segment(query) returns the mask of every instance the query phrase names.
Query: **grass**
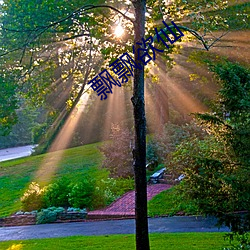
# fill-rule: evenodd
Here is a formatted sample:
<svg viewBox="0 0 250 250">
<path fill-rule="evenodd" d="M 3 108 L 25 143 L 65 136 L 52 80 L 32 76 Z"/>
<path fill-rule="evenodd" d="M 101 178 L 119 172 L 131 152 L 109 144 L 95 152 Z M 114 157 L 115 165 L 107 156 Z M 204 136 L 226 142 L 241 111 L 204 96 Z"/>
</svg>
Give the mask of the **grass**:
<svg viewBox="0 0 250 250">
<path fill-rule="evenodd" d="M 148 204 L 148 212 L 149 216 L 154 217 L 165 215 L 173 215 L 179 212 L 183 212 L 186 214 L 191 214 L 195 215 L 198 214 L 198 210 L 193 203 L 189 203 L 177 194 L 175 187 L 171 188 L 162 192 L 151 199 Z"/>
<path fill-rule="evenodd" d="M 37 181 L 34 176 L 41 165 L 43 160 L 46 156 L 46 154 L 9 161 L 2 162 L 0 168 L 0 217 L 5 217 L 21 209 L 21 205 L 20 198 L 28 186 L 33 181 Z M 98 168 L 103 157 L 97 148 L 101 143 L 96 143 L 65 150 L 62 159 L 59 163 L 56 173 L 52 176 L 52 180 L 63 177 L 75 182 L 80 181 L 85 175 L 92 176 L 97 179 L 105 178 L 108 174 L 106 170 L 101 170 Z M 180 203 L 176 202 L 176 194 L 173 187 L 172 189 L 163 192 L 153 198 L 149 203 L 149 216 L 172 215 L 180 211 L 192 214 L 195 214 L 193 207 L 183 202 L 182 203 L 180 198 Z M 52 156 L 56 156 L 57 152 L 49 154 Z M 159 166 L 160 169 L 163 166 Z"/>
<path fill-rule="evenodd" d="M 83 249 L 87 250 L 94 249 L 108 250 L 113 249 L 126 250 L 135 249 L 135 235 L 108 235 L 106 236 L 78 236 L 63 238 L 42 239 L 0 242 L 0 250 L 44 250 L 51 249 L 60 250 L 67 249 L 74 250 Z M 220 250 L 224 247 L 228 246 L 228 242 L 223 239 L 224 233 L 170 233 L 162 234 L 156 233 L 158 234 L 150 234 L 150 240 L 151 250 L 196 250 Z"/>
<path fill-rule="evenodd" d="M 34 176 L 41 165 L 43 160 L 46 156 L 46 154 L 42 155 L 34 156 L 0 163 L 0 217 L 7 216 L 16 211 L 20 210 L 21 206 L 20 198 L 31 181 L 37 181 Z M 80 181 L 86 174 L 94 176 L 98 175 L 98 178 L 105 177 L 107 176 L 107 172 L 98 168 L 102 160 L 102 156 L 97 147 L 101 143 L 96 143 L 70 149 L 64 151 L 62 159 L 58 164 L 57 169 L 51 180 L 59 178 L 63 176 L 73 181 Z M 55 153 L 50 153 L 52 157 L 58 153 L 54 152 Z"/>
</svg>

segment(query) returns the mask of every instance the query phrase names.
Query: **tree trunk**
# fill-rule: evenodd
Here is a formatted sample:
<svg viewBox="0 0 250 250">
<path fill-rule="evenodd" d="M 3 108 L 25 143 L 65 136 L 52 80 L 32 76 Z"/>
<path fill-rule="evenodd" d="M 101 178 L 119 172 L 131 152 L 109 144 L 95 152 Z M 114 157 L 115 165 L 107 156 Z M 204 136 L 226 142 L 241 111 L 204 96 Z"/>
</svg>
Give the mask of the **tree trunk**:
<svg viewBox="0 0 250 250">
<path fill-rule="evenodd" d="M 148 224 L 147 213 L 147 193 L 146 170 L 146 121 L 145 114 L 144 91 L 144 66 L 143 69 L 135 69 L 134 74 L 134 84 L 132 101 L 134 110 L 135 143 L 135 146 L 133 150 L 134 165 L 135 183 L 135 205 L 136 227 L 136 250 L 149 250 Z M 145 20 L 146 4 L 146 0 L 137 0 L 133 2 L 135 9 L 135 18 L 134 27 L 135 35 L 134 39 L 135 53 L 135 63 L 142 65 L 139 59 L 138 52 L 139 45 L 136 44 L 136 42 L 140 42 L 144 36 L 145 32 Z"/>
</svg>

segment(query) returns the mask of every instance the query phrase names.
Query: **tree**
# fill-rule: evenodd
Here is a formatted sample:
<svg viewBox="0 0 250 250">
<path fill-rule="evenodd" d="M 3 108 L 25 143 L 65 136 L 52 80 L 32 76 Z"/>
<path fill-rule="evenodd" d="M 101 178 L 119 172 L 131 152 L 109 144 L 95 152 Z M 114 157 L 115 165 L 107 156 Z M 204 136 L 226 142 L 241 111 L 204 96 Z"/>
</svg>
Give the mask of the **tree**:
<svg viewBox="0 0 250 250">
<path fill-rule="evenodd" d="M 146 122 L 145 113 L 144 90 L 144 65 L 142 65 L 142 70 L 136 67 L 134 74 L 134 84 L 132 101 L 134 109 L 135 142 L 135 145 L 133 151 L 134 165 L 135 187 L 135 198 L 136 234 L 136 250 L 149 250 L 148 224 L 147 217 L 147 191 L 146 168 Z M 134 38 L 135 54 L 135 63 L 141 65 L 140 61 L 140 57 L 143 53 L 139 54 L 138 53 L 140 46 L 138 44 L 145 35 L 145 20 L 146 4 L 146 0 L 138 0 L 133 2 L 135 9 L 135 13 L 134 30 L 135 34 Z"/>
<path fill-rule="evenodd" d="M 0 106 L 0 136 L 6 135 L 10 133 L 11 129 L 11 128 L 17 121 L 17 117 L 16 110 L 18 106 L 17 104 L 18 104 L 16 93 L 16 87 L 10 79 L 6 79 L 3 75 L 0 78 L 0 101 L 1 99 Z"/>
<path fill-rule="evenodd" d="M 249 146 L 250 130 L 250 71 L 240 65 L 228 62 L 210 64 L 211 70 L 215 72 L 221 84 L 221 89 L 219 92 L 216 108 L 213 113 L 197 114 L 196 116 L 199 124 L 210 134 L 202 140 L 194 138 L 181 144 L 179 148 L 172 156 L 170 166 L 173 172 L 185 174 L 185 178 L 181 186 L 186 196 L 196 202 L 200 210 L 204 213 L 210 215 L 215 215 L 220 221 L 230 227 L 232 231 L 242 233 L 249 230 L 250 220 L 249 206 L 250 202 L 250 183 L 249 178 L 250 156 Z"/>
<path fill-rule="evenodd" d="M 23 27 L 17 22 L 18 29 L 9 27 L 3 27 L 3 32 L 15 32 L 18 34 L 24 33 L 29 34 L 28 38 L 18 35 L 18 38 L 13 40 L 13 36 L 7 36 L 6 41 L 14 43 L 18 41 L 17 46 L 21 40 L 21 46 L 13 47 L 6 51 L 6 44 L 2 47 L 2 55 L 7 55 L 10 51 L 15 52 L 21 49 L 24 55 L 28 50 L 31 56 L 38 41 L 44 44 L 43 49 L 49 47 L 49 41 L 52 42 L 48 34 L 57 34 L 52 36 L 59 43 L 84 36 L 81 30 L 88 30 L 89 32 L 86 36 L 94 36 L 97 41 L 99 41 L 99 46 L 103 45 L 102 50 L 106 55 L 114 55 L 114 47 L 118 52 L 126 50 L 126 46 L 119 46 L 119 48 L 115 48 L 114 44 L 114 40 L 107 35 L 109 32 L 108 26 L 113 18 L 103 18 L 110 14 L 111 9 L 128 21 L 131 21 L 134 27 L 129 27 L 134 30 L 135 62 L 141 65 L 142 69 L 136 68 L 134 74 L 134 91 L 132 99 L 134 110 L 135 136 L 135 147 L 133 151 L 136 189 L 136 241 L 137 249 L 149 249 L 147 214 L 146 173 L 145 167 L 146 163 L 146 125 L 144 101 L 144 65 L 140 63 L 138 51 L 139 47 L 138 43 L 144 38 L 145 30 L 145 23 L 146 1 L 142 0 L 133 1 L 135 16 L 133 20 L 117 8 L 110 5 L 101 4 L 103 1 L 99 1 L 93 5 L 86 5 L 79 8 L 75 11 L 72 11 L 72 4 L 62 0 L 57 4 L 60 10 L 54 17 L 53 1 L 47 6 L 42 0 L 42 7 L 49 7 L 50 15 L 43 20 L 40 13 L 37 13 L 40 19 L 33 22 L 34 14 L 31 10 L 39 7 L 34 3 L 26 2 L 27 11 L 32 14 L 29 20 L 32 25 Z M 205 18 L 204 9 L 213 7 L 214 9 L 225 8 L 225 2 L 216 0 L 210 3 L 202 0 L 198 3 L 195 1 L 173 1 L 170 5 L 166 5 L 164 0 L 159 1 L 148 1 L 149 9 L 152 13 L 151 16 L 154 21 L 161 19 L 170 20 L 174 17 L 180 20 L 189 16 L 195 25 L 206 33 L 208 28 L 203 24 L 217 26 L 224 23 L 224 20 L 217 14 L 216 23 L 214 18 Z M 208 44 L 203 37 L 190 27 L 179 25 L 178 27 L 185 31 L 189 32 L 199 40 L 207 50 L 215 43 Z M 102 44 L 102 35 L 109 41 L 110 48 Z M 7 25 L 12 21 L 9 17 L 11 16 L 11 11 L 2 18 L 7 18 Z M 101 10 L 103 15 L 97 15 L 96 9 Z M 22 17 L 19 17 L 20 24 L 23 24 Z M 126 6 L 125 3 L 118 1 L 117 7 L 122 3 Z M 103 29 L 96 25 L 101 22 Z M 77 91 L 76 96 L 81 95 L 81 91 Z M 150 35 L 150 24 L 147 31 Z M 32 64 L 38 60 L 32 60 Z M 165 27 L 164 31 L 169 33 Z M 39 52 L 44 54 L 40 48 Z M 199 22 L 204 19 L 206 22 Z M 64 13 L 67 17 L 62 17 Z M 156 35 L 153 40 L 157 40 Z M 95 14 L 89 14 L 90 11 Z M 23 55 L 20 60 L 23 61 Z M 8 3 L 12 1 L 4 1 Z M 54 21 L 57 17 L 58 21 Z M 94 67 L 92 63 L 90 67 Z M 27 63 L 26 68 L 29 68 Z"/>
<path fill-rule="evenodd" d="M 132 143 L 132 137 L 128 129 L 126 127 L 125 129 L 121 127 L 117 124 L 112 124 L 110 137 L 111 141 L 106 143 L 98 149 L 104 154 L 104 160 L 101 167 L 108 169 L 110 173 L 110 177 L 115 178 L 124 178 L 133 177 L 133 161 L 131 149 Z"/>
</svg>

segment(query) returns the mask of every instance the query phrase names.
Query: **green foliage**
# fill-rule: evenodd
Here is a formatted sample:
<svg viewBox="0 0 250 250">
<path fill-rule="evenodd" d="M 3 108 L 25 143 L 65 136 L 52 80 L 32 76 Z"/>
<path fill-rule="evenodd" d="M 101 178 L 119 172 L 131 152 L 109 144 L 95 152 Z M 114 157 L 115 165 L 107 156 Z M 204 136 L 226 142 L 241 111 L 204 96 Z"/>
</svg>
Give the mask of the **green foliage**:
<svg viewBox="0 0 250 250">
<path fill-rule="evenodd" d="M 117 197 L 114 193 L 113 190 L 116 185 L 116 180 L 113 178 L 107 178 L 105 179 L 101 179 L 96 182 L 96 184 L 93 197 L 93 204 L 95 209 L 101 208 L 112 203 Z"/>
<path fill-rule="evenodd" d="M 45 122 L 46 123 L 37 124 L 37 125 L 33 127 L 32 132 L 32 136 L 33 136 L 32 140 L 34 144 L 38 144 L 41 140 L 44 135 L 45 135 L 47 130 L 49 126 L 49 124 Z"/>
<path fill-rule="evenodd" d="M 246 1 L 246 3 L 239 4 L 237 3 L 233 5 L 228 7 L 222 11 L 223 10 L 216 10 L 209 12 L 207 12 L 207 17 L 208 15 L 211 19 L 212 18 L 219 15 L 225 20 L 224 27 L 220 28 L 233 30 L 250 29 L 249 20 L 250 3 Z"/>
<path fill-rule="evenodd" d="M 250 108 L 250 77 L 249 70 L 239 65 L 228 62 L 209 66 L 218 76 L 222 87 L 219 93 L 219 96 L 215 112 L 211 114 L 197 114 L 196 117 L 200 125 L 207 131 L 209 135 L 201 140 L 195 137 L 182 143 L 169 159 L 169 168 L 174 174 L 178 175 L 181 173 L 185 175 L 180 191 L 186 194 L 186 199 L 191 199 L 197 204 L 200 210 L 206 214 L 211 214 L 216 216 L 234 231 L 241 233 L 249 229 L 249 225 L 250 217 L 249 213 L 250 207 L 250 181 L 249 177 L 250 155 L 249 147 L 250 139 L 250 118 L 249 114 Z M 238 215 L 237 211 L 246 211 L 246 216 Z"/>
<path fill-rule="evenodd" d="M 147 170 L 152 171 L 158 166 L 159 161 L 159 157 L 157 153 L 157 146 L 158 146 L 156 142 L 151 139 L 147 142 L 146 154 L 146 158 L 148 165 Z"/>
<path fill-rule="evenodd" d="M 99 177 L 91 177 L 85 174 L 84 176 L 84 180 L 81 179 L 75 182 L 63 177 L 56 181 L 41 189 L 39 185 L 35 183 L 31 183 L 29 190 L 26 191 L 22 198 L 23 206 L 24 211 L 39 210 L 42 208 L 55 207 L 67 207 L 71 206 L 78 209 L 83 208 L 94 209 L 104 207 L 108 205 L 125 193 L 129 191 L 134 189 L 134 180 L 131 178 L 122 179 L 122 178 L 117 179 L 109 178 L 100 175 Z"/>
<path fill-rule="evenodd" d="M 63 177 L 51 184 L 49 184 L 46 188 L 45 186 L 44 198 L 43 196 L 45 206 L 48 207 L 54 206 L 59 207 L 65 207 L 69 206 L 69 200 L 68 202 L 69 197 L 68 197 L 71 190 L 70 184 L 71 184 L 69 180 L 67 178 Z"/>
<path fill-rule="evenodd" d="M 20 104 L 20 108 L 16 111 L 17 117 L 17 123 L 13 125 L 13 126 L 10 133 L 9 134 L 4 136 L 0 136 L 0 148 L 5 148 L 32 144 L 37 142 L 33 142 L 33 128 L 36 126 L 37 122 L 43 119 L 42 110 L 38 110 L 29 106 L 25 103 L 24 104 L 24 100 L 18 102 L 22 102 L 22 104 Z"/>
<path fill-rule="evenodd" d="M 41 188 L 38 183 L 34 182 L 32 182 L 29 186 L 28 190 L 27 190 L 21 198 L 22 205 L 22 209 L 25 211 L 29 211 L 38 210 L 43 206 L 43 199 L 44 189 Z"/>
<path fill-rule="evenodd" d="M 231 246 L 223 248 L 223 250 L 250 250 L 250 243 L 249 234 L 245 233 L 244 234 L 234 233 L 228 233 L 224 238 L 229 240 Z M 236 241 L 237 243 L 234 242 Z"/>
<path fill-rule="evenodd" d="M 68 195 L 69 196 L 68 200 L 70 205 L 74 207 L 80 208 L 84 208 L 86 207 L 90 208 L 92 205 L 92 198 L 94 190 L 94 186 L 93 182 L 86 179 L 83 180 L 71 186 L 73 187 Z"/>
<path fill-rule="evenodd" d="M 0 136 L 6 135 L 10 133 L 12 127 L 17 121 L 17 117 L 16 110 L 18 106 L 16 105 L 18 104 L 16 92 L 17 87 L 16 86 L 13 82 L 13 78 L 12 80 L 7 78 L 8 77 L 4 77 L 3 72 L 1 72 L 0 81 L 0 101 L 1 99 L 0 106 Z"/>
<path fill-rule="evenodd" d="M 185 196 L 185 194 L 178 191 L 178 187 L 176 186 L 162 192 L 151 199 L 148 204 L 148 215 L 152 217 L 164 216 L 166 215 L 171 216 L 175 215 L 179 213 L 187 215 L 198 215 L 199 211 L 197 205 L 191 200 L 187 201 L 184 196 Z"/>
<path fill-rule="evenodd" d="M 127 192 L 134 189 L 134 180 L 131 178 L 116 178 L 118 179 L 110 178 L 103 178 L 101 179 L 96 181 L 94 194 L 93 197 L 93 204 L 95 209 L 99 208 L 104 207 L 110 204 L 122 195 Z"/>
<path fill-rule="evenodd" d="M 226 156 L 223 151 L 223 146 L 212 137 L 206 137 L 203 141 L 196 138 L 183 143 L 178 147 L 177 151 L 173 153 L 171 160 L 168 167 L 175 177 L 181 174 L 186 174 L 182 184 L 178 189 L 180 193 L 185 193 L 187 197 L 195 202 L 203 212 L 210 214 L 216 213 L 227 212 L 234 210 L 239 210 L 243 208 L 239 201 L 237 192 L 233 191 L 232 184 L 236 181 L 231 168 L 228 169 L 223 166 L 222 159 L 226 160 Z"/>
<path fill-rule="evenodd" d="M 64 208 L 60 207 L 48 207 L 47 209 L 43 209 L 39 212 L 37 213 L 36 224 L 43 224 L 55 222 L 57 218 L 58 214 L 64 212 Z"/>
<path fill-rule="evenodd" d="M 133 176 L 133 159 L 131 146 L 132 142 L 132 136 L 128 129 L 124 129 L 117 125 L 113 124 L 111 128 L 111 142 L 107 143 L 98 149 L 103 153 L 105 157 L 102 164 L 102 168 L 108 169 L 110 173 L 110 177 L 121 178 L 127 178 Z"/>
<path fill-rule="evenodd" d="M 167 123 L 164 128 L 161 132 L 155 134 L 152 139 L 150 139 L 147 145 L 147 158 L 148 162 L 153 161 L 157 162 L 157 164 L 162 163 L 164 163 L 166 158 L 171 152 L 175 151 L 176 147 L 184 140 L 190 137 L 194 134 L 197 134 L 201 139 L 205 134 L 195 123 L 191 122 L 190 124 L 180 125 L 176 125 L 171 123 Z"/>
<path fill-rule="evenodd" d="M 72 207 L 68 207 L 67 210 L 67 212 L 76 212 L 87 213 L 86 209 L 85 208 L 83 209 Z"/>
</svg>

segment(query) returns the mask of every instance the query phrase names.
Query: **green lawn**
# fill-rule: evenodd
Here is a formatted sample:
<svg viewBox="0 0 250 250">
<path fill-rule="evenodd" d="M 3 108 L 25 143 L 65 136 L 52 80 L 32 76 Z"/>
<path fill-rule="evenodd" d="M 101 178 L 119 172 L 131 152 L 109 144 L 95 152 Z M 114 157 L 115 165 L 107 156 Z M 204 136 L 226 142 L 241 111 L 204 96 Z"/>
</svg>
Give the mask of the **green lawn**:
<svg viewBox="0 0 250 250">
<path fill-rule="evenodd" d="M 46 157 L 46 154 L 43 155 L 33 156 L 26 158 L 3 162 L 0 163 L 0 217 L 6 216 L 16 211 L 20 210 L 21 206 L 20 197 L 23 195 L 24 191 L 32 181 L 37 181 L 35 177 L 37 170 L 41 167 L 43 159 Z M 58 164 L 58 166 L 50 166 L 52 167 L 56 167 L 56 171 L 53 175 L 51 180 L 58 178 L 63 176 L 73 181 L 80 181 L 86 174 L 91 175 L 107 175 L 107 171 L 100 171 L 98 168 L 102 160 L 102 156 L 97 147 L 101 143 L 94 143 L 96 144 L 91 144 L 66 150 L 63 153 L 62 158 Z M 56 151 L 50 155 L 52 157 L 57 155 Z"/>
<path fill-rule="evenodd" d="M 0 243 L 0 250 L 52 250 L 64 250 L 95 249 L 108 250 L 112 249 L 127 250 L 135 249 L 135 235 L 110 235 L 108 236 L 78 236 L 63 238 L 32 240 L 13 241 L 3 242 Z M 223 240 L 224 233 L 169 233 L 167 234 L 150 234 L 150 240 L 151 250 L 214 250 L 220 250 L 224 247 L 228 246 L 228 242 Z"/>
<path fill-rule="evenodd" d="M 148 204 L 148 215 L 152 217 L 164 215 L 174 215 L 178 212 L 184 212 L 185 214 L 192 215 L 190 214 L 195 215 L 199 214 L 197 207 L 196 207 L 190 202 L 188 202 L 184 199 L 176 192 L 175 187 L 174 187 L 162 192 L 151 199 Z"/>
</svg>

